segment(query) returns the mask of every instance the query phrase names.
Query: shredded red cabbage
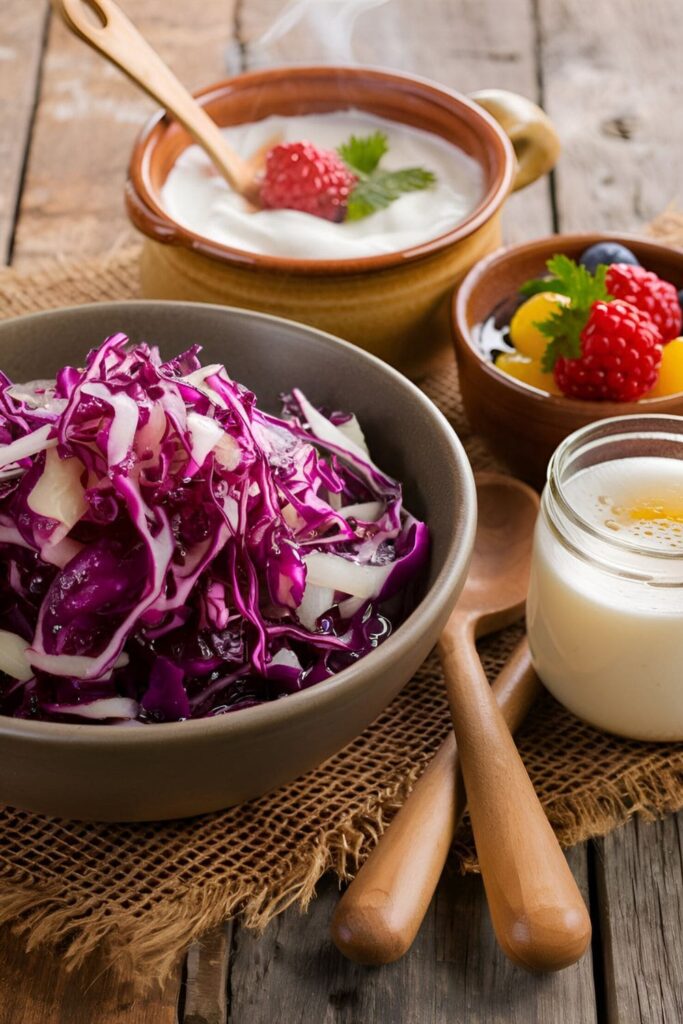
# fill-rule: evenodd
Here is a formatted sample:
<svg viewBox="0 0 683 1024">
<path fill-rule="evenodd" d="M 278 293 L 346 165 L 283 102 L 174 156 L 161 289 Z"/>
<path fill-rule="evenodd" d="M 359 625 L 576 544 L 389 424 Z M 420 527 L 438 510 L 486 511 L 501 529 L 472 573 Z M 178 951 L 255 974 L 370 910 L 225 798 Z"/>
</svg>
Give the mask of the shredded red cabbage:
<svg viewBox="0 0 683 1024">
<path fill-rule="evenodd" d="M 231 379 L 222 365 L 200 366 L 197 346 L 167 363 L 148 345 L 129 346 L 127 337 L 118 333 L 89 354 L 85 369 L 63 368 L 55 380 L 16 386 L 0 373 L 0 714 L 54 721 L 152 723 L 215 715 L 279 698 L 330 677 L 381 643 L 409 608 L 428 553 L 428 529 L 402 507 L 401 485 L 373 465 L 356 418 L 343 413 L 322 414 L 297 389 L 285 397 L 282 419 L 258 410 L 253 393 Z"/>
</svg>

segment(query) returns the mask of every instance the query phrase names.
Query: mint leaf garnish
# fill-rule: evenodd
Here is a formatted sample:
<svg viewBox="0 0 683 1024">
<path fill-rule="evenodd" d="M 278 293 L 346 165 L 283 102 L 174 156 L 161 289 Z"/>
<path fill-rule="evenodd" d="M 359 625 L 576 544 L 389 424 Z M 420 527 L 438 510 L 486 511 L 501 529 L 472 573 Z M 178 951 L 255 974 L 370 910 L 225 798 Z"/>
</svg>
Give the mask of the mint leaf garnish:
<svg viewBox="0 0 683 1024">
<path fill-rule="evenodd" d="M 361 174 L 371 174 L 377 167 L 382 157 L 388 150 L 388 140 L 385 133 L 378 131 L 371 135 L 361 138 L 352 135 L 348 141 L 338 147 L 338 153 L 347 165 L 353 170 Z"/>
<path fill-rule="evenodd" d="M 357 181 L 349 197 L 346 216 L 346 220 L 359 220 L 379 210 L 387 207 L 404 193 L 426 189 L 437 181 L 434 173 L 419 167 L 406 168 L 396 171 L 384 171 L 379 166 L 381 159 L 388 150 L 388 139 L 384 133 L 379 131 L 369 136 L 361 138 L 354 136 L 338 147 L 338 153 L 357 177 Z"/>
<path fill-rule="evenodd" d="M 347 210 L 347 220 L 357 220 L 369 215 L 378 210 L 387 207 L 402 194 L 413 191 L 422 190 L 431 186 L 437 180 L 432 172 L 419 168 L 409 168 L 392 172 L 378 172 L 360 180 L 354 188 L 349 198 Z"/>
<path fill-rule="evenodd" d="M 570 303 L 551 315 L 547 320 L 534 324 L 549 341 L 540 364 L 545 372 L 552 372 L 558 357 L 577 358 L 581 355 L 581 334 L 588 320 L 593 303 L 600 301 L 610 301 L 611 297 L 607 289 L 606 282 L 607 265 L 599 265 L 594 274 L 565 255 L 557 254 L 547 261 L 549 276 L 542 279 L 526 282 L 519 290 L 527 297 L 543 292 L 552 292 L 564 295 L 570 299 Z"/>
</svg>

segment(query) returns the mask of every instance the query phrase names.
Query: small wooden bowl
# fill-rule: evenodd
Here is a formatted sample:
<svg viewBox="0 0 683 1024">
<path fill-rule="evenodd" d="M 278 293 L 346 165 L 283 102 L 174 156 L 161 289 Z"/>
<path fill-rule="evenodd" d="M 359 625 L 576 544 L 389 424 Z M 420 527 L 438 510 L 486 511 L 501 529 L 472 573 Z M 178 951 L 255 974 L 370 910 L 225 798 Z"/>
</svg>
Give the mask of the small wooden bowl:
<svg viewBox="0 0 683 1024">
<path fill-rule="evenodd" d="M 556 235 L 500 250 L 478 262 L 464 279 L 454 298 L 452 328 L 464 406 L 472 428 L 486 440 L 492 450 L 516 475 L 538 487 L 543 485 L 550 456 L 561 441 L 572 432 L 592 421 L 615 416 L 649 413 L 683 414 L 683 394 L 628 403 L 590 402 L 549 395 L 503 374 L 479 351 L 473 329 L 488 318 L 501 300 L 516 293 L 522 283 L 545 273 L 547 260 L 557 252 L 577 259 L 589 245 L 606 240 L 621 242 L 633 251 L 643 266 L 671 282 L 679 289 L 683 287 L 683 251 L 636 236 L 601 233 Z"/>
</svg>

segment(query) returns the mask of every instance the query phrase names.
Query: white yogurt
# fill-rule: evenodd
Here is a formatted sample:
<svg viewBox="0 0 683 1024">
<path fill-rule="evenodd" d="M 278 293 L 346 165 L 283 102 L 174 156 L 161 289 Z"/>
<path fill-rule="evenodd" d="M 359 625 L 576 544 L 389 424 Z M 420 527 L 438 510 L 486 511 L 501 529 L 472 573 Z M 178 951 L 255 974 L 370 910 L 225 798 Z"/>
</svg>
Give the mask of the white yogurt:
<svg viewBox="0 0 683 1024">
<path fill-rule="evenodd" d="M 597 537 L 564 521 L 564 536 L 579 549 L 574 553 L 558 538 L 557 529 L 563 534 L 563 520 L 549 511 L 547 493 L 537 527 L 527 612 L 529 639 L 537 672 L 550 692 L 570 710 L 599 728 L 641 740 L 683 740 L 683 561 L 683 460 L 653 456 L 641 456 L 600 463 L 581 470 L 562 486 L 568 505 L 597 532 Z"/>
<path fill-rule="evenodd" d="M 362 136 L 380 130 L 388 135 L 389 148 L 380 165 L 390 171 L 417 165 L 435 173 L 437 180 L 432 188 L 403 195 L 388 207 L 360 220 L 338 224 L 295 210 L 264 210 L 249 214 L 241 197 L 233 193 L 198 146 L 192 145 L 181 154 L 163 186 L 161 196 L 164 207 L 176 222 L 211 240 L 254 253 L 305 259 L 341 259 L 376 255 L 418 245 L 451 230 L 473 210 L 484 194 L 483 172 L 478 163 L 456 147 L 433 134 L 358 111 L 339 111 L 291 117 L 271 116 L 260 121 L 223 129 L 225 137 L 244 158 L 250 156 L 278 132 L 285 141 L 309 141 L 324 149 L 334 149 L 352 135 Z"/>
</svg>

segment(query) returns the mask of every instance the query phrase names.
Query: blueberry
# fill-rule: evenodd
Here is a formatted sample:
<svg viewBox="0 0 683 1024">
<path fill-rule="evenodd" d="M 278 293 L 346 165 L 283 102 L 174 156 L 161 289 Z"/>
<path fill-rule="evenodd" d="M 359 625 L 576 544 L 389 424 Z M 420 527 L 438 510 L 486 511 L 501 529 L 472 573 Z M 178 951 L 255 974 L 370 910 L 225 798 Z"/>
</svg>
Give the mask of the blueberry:
<svg viewBox="0 0 683 1024">
<path fill-rule="evenodd" d="M 681 307 L 682 313 L 683 311 L 683 289 L 682 289 L 678 291 L 678 298 L 679 304 Z"/>
<path fill-rule="evenodd" d="M 616 263 L 621 263 L 639 266 L 639 262 L 635 255 L 626 247 L 618 243 L 607 241 L 592 245 L 584 251 L 578 262 L 584 266 L 593 274 L 599 264 L 610 265 Z"/>
</svg>

